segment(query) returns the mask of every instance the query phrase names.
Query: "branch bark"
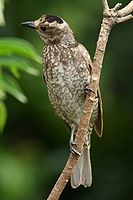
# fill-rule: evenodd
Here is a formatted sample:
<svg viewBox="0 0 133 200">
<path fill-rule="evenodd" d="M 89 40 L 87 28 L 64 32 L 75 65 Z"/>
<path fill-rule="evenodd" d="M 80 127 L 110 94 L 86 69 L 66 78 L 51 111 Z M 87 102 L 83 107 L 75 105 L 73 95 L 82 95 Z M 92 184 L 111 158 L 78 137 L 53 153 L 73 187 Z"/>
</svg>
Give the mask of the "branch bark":
<svg viewBox="0 0 133 200">
<path fill-rule="evenodd" d="M 118 16 L 123 17 L 128 15 L 132 13 L 133 11 L 133 0 L 129 3 L 129 4 L 122 9 L 118 11 Z"/>
<path fill-rule="evenodd" d="M 93 62 L 92 74 L 90 86 L 91 91 L 90 95 L 87 95 L 84 105 L 83 112 L 78 130 L 77 129 L 76 140 L 76 150 L 81 153 L 83 148 L 84 141 L 87 135 L 87 131 L 88 129 L 89 123 L 93 109 L 93 106 L 99 83 L 100 75 L 106 47 L 111 30 L 114 25 L 128 20 L 133 19 L 133 17 L 131 14 L 133 11 L 133 0 L 124 8 L 120 9 L 121 4 L 120 3 L 116 4 L 114 8 L 110 9 L 107 0 L 102 0 L 103 8 L 103 20 L 102 22 L 98 40 L 94 57 Z M 79 155 L 73 154 L 71 152 L 65 167 L 56 183 L 47 199 L 48 200 L 58 200 L 70 177 L 72 173 L 74 167 L 79 157 Z"/>
</svg>

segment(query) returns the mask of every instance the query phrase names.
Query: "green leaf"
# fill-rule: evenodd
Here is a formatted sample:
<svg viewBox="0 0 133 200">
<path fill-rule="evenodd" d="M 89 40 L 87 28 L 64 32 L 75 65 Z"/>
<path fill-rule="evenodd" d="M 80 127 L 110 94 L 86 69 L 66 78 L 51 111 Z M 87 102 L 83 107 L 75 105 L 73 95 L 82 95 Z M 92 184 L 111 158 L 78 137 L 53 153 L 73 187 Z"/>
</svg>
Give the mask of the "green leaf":
<svg viewBox="0 0 133 200">
<path fill-rule="evenodd" d="M 34 60 L 39 63 L 42 63 L 42 59 L 41 58 L 38 54 L 33 45 L 27 41 L 22 39 L 6 37 L 7 38 L 2 37 L 4 38 L 0 38 L 0 55 L 4 55 L 2 56 L 9 55 L 18 54 L 22 56 L 26 56 L 26 57 Z"/>
<path fill-rule="evenodd" d="M 4 12 L 4 6 L 5 0 L 1 0 L 0 3 L 0 26 L 4 26 L 5 25 Z"/>
<path fill-rule="evenodd" d="M 1 134 L 5 126 L 7 119 L 7 110 L 5 105 L 1 100 L 0 103 L 0 132 Z"/>
<path fill-rule="evenodd" d="M 3 83 L 2 83 L 4 86 L 5 91 L 12 95 L 14 97 L 19 101 L 22 103 L 26 103 L 27 102 L 27 98 L 26 97 L 23 93 L 17 81 L 13 77 L 9 75 L 5 75 L 3 79 L 2 81 L 1 79 L 1 83 L 3 80 Z"/>
<path fill-rule="evenodd" d="M 10 72 L 16 77 L 14 78 L 18 78 L 16 79 L 20 78 L 20 74 L 18 69 L 16 67 L 12 66 L 12 68 L 9 68 Z"/>
<path fill-rule="evenodd" d="M 0 72 L 0 100 L 5 100 L 6 96 L 5 89 L 4 88 L 4 84 L 2 78 L 3 80 L 3 74 L 1 69 Z"/>
<path fill-rule="evenodd" d="M 39 75 L 39 71 L 36 69 L 30 66 L 30 63 L 28 62 L 29 61 L 21 58 L 20 58 L 12 56 L 8 56 L 6 57 L 0 57 L 0 66 L 4 67 L 8 67 L 8 68 L 13 74 L 16 78 L 19 78 L 20 76 L 18 69 L 19 70 L 23 71 L 31 75 L 37 75 L 35 76 Z"/>
<path fill-rule="evenodd" d="M 0 100 L 5 100 L 6 96 L 6 94 L 0 87 Z"/>
</svg>

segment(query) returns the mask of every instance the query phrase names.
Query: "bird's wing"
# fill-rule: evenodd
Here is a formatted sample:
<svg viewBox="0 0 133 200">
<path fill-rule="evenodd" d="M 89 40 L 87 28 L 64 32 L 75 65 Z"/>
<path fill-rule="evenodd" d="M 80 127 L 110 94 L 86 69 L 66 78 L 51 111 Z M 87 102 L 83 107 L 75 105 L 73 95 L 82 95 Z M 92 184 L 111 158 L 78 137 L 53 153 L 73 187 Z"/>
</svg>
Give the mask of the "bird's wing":
<svg viewBox="0 0 133 200">
<path fill-rule="evenodd" d="M 94 122 L 94 128 L 98 136 L 101 137 L 103 133 L 103 115 L 102 102 L 102 98 L 101 96 L 99 86 L 98 88 L 98 92 L 97 90 L 98 96 L 98 100 L 99 98 L 98 105 L 98 116 Z M 85 60 L 87 67 L 90 73 L 91 76 L 92 66 L 92 62 L 89 54 L 87 50 L 83 45 L 79 43 L 78 46 L 79 53 L 80 51 L 83 56 L 84 61 Z"/>
<path fill-rule="evenodd" d="M 83 56 L 81 57 L 85 60 L 87 68 L 88 68 L 90 75 L 91 73 L 92 69 L 91 71 L 92 67 L 92 63 L 89 53 L 85 47 L 81 44 L 79 42 L 78 47 L 78 51 L 81 53 L 79 54 Z"/>
<path fill-rule="evenodd" d="M 102 137 L 103 131 L 103 114 L 102 103 L 102 99 L 99 87 L 98 90 L 98 100 L 99 98 L 98 105 L 98 115 L 95 121 L 94 122 L 94 127 L 95 131 L 99 137 Z"/>
</svg>

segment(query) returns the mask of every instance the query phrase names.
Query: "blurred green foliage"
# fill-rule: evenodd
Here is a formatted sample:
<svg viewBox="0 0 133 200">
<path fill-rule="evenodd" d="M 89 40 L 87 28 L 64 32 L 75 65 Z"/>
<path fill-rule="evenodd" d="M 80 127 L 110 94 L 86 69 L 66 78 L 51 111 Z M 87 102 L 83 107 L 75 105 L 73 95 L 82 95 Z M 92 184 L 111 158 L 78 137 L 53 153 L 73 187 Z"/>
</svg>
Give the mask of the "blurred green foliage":
<svg viewBox="0 0 133 200">
<path fill-rule="evenodd" d="M 24 95 L 18 82 L 19 81 L 15 80 L 20 78 L 20 71 L 32 75 L 39 75 L 39 71 L 31 66 L 30 59 L 32 59 L 37 62 L 41 63 L 41 59 L 40 57 L 35 50 L 33 46 L 33 45 L 26 41 L 18 38 L 10 38 L 6 37 L 0 39 L 0 117 L 0 132 L 2 132 L 6 122 L 7 116 L 7 111 L 6 106 L 4 102 L 7 96 L 7 93 L 11 94 L 15 98 L 22 103 L 26 103 L 27 99 L 25 95 Z M 8 71 L 5 70 L 9 69 L 8 70 Z"/>
<path fill-rule="evenodd" d="M 43 83 L 41 76 L 30 76 L 23 72 L 19 82 L 29 101 L 24 106 L 7 94 L 7 98 L 5 101 L 9 114 L 4 133 L 0 139 L 0 200 L 34 200 L 45 199 L 52 188 L 58 176 L 63 168 L 69 154 L 69 136 L 61 120 L 55 114 L 48 100 L 46 87 Z M 133 121 L 133 108 L 132 110 L 133 94 L 132 90 L 133 84 L 133 80 L 132 76 L 133 72 L 133 26 L 132 22 L 128 22 L 115 27 L 112 31 L 108 44 L 103 67 L 101 81 L 101 89 L 103 98 L 104 118 L 104 134 L 102 139 L 97 138 L 96 134 L 92 134 L 92 143 L 91 152 L 93 172 L 93 187 L 85 189 L 81 187 L 72 191 L 69 182 L 60 199 L 67 200 L 85 200 L 89 199 L 94 200 L 100 199 L 107 200 L 131 200 L 133 195 L 132 189 L 133 187 L 133 175 L 132 171 L 133 167 L 133 150 L 132 146 L 133 136 L 133 129 L 132 125 Z M 78 41 L 85 45 L 93 58 L 93 56 L 102 18 L 102 10 L 101 1 L 97 0 L 93 1 L 83 0 L 67 0 L 63 1 L 59 0 L 25 0 L 21 1 L 15 0 L 6 0 L 5 11 L 6 26 L 0 29 L 0 33 L 1 37 L 17 37 L 25 39 L 33 44 L 40 56 L 44 45 L 35 31 L 24 29 L 18 25 L 22 22 L 29 20 L 35 20 L 44 13 L 54 14 L 62 17 L 68 22 L 74 31 Z M 112 7 L 119 0 L 108 0 Z M 33 68 L 39 67 L 37 63 L 31 60 Z M 130 0 L 121 0 L 124 7 Z"/>
<path fill-rule="evenodd" d="M 4 12 L 3 14 L 4 10 L 4 6 L 5 0 L 1 0 L 0 3 L 0 26 L 4 26 L 5 25 Z"/>
</svg>

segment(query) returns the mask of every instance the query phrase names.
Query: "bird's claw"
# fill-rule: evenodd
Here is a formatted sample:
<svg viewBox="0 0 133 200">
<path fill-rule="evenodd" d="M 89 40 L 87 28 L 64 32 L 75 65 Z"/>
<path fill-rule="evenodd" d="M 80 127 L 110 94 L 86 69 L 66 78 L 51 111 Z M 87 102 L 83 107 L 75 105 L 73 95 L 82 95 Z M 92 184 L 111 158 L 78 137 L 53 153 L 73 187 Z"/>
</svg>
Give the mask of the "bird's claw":
<svg viewBox="0 0 133 200">
<path fill-rule="evenodd" d="M 72 142 L 70 142 L 70 150 L 73 154 L 77 154 L 77 155 L 81 156 L 81 153 L 80 152 L 76 150 L 74 146 L 76 145 L 76 142 L 74 141 Z"/>
<path fill-rule="evenodd" d="M 77 154 L 77 155 L 81 156 L 81 153 L 78 151 L 77 151 L 75 147 L 76 147 L 75 134 L 76 130 L 77 131 L 74 125 L 72 128 L 70 140 L 69 142 L 70 150 L 73 154 Z"/>
</svg>

